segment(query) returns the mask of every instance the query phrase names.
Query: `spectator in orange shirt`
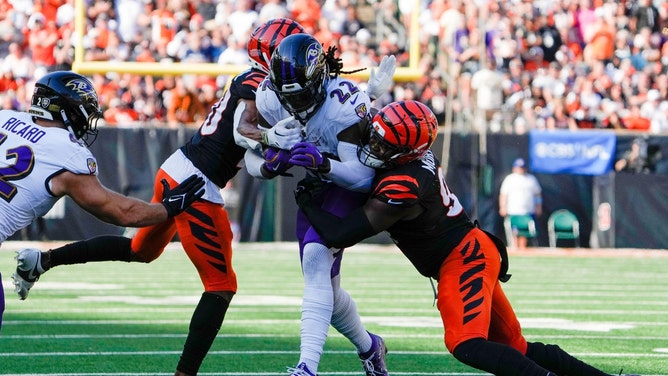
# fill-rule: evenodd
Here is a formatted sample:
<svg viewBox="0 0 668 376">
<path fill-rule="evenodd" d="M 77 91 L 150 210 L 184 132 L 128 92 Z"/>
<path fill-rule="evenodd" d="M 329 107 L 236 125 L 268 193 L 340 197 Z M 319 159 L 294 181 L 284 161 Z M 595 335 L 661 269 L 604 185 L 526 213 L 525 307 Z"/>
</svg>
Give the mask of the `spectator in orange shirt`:
<svg viewBox="0 0 668 376">
<path fill-rule="evenodd" d="M 292 4 L 291 13 L 291 18 L 301 24 L 307 32 L 311 34 L 317 31 L 318 21 L 321 17 L 321 4 L 316 0 L 294 0 Z"/>
<path fill-rule="evenodd" d="M 151 13 L 149 18 L 151 23 L 150 27 L 151 31 L 151 39 L 154 45 L 165 44 L 173 40 L 175 35 L 176 35 L 178 24 L 173 11 L 168 8 L 167 0 L 155 0 L 155 8 Z"/>
<path fill-rule="evenodd" d="M 175 83 L 175 88 L 169 91 L 169 101 L 167 101 L 167 117 L 168 125 L 173 128 L 177 127 L 181 125 L 191 126 L 202 120 L 208 109 L 205 109 L 199 99 L 196 91 L 189 87 L 183 77 L 177 76 Z"/>
<path fill-rule="evenodd" d="M 629 113 L 622 119 L 625 127 L 629 130 L 642 131 L 649 131 L 651 123 L 651 119 L 646 118 L 641 115 L 640 104 L 637 100 L 633 100 L 631 105 Z"/>
<path fill-rule="evenodd" d="M 118 125 L 127 126 L 132 124 L 139 119 L 139 115 L 130 105 L 126 103 L 120 98 L 113 98 L 110 102 L 110 107 L 103 112 L 104 119 L 108 125 Z"/>
<path fill-rule="evenodd" d="M 1 75 L 0 76 L 0 92 L 6 92 L 11 91 L 15 92 L 18 88 L 18 84 L 16 80 L 15 80 L 11 71 L 3 71 Z"/>
<path fill-rule="evenodd" d="M 60 38 L 55 22 L 56 21 L 45 21 L 45 17 L 43 15 L 42 18 L 37 18 L 31 28 L 28 34 L 28 41 L 32 59 L 36 67 L 43 67 L 50 71 L 56 64 L 56 60 L 54 52 L 57 44 Z"/>
<path fill-rule="evenodd" d="M 5 21 L 3 20 L 10 19 L 10 21 L 13 17 L 14 10 L 14 6 L 12 4 L 9 0 L 0 0 L 0 21 Z"/>
<path fill-rule="evenodd" d="M 585 62 L 590 66 L 599 61 L 607 63 L 612 60 L 615 48 L 615 37 L 617 30 L 608 20 L 605 13 L 604 8 L 597 8 L 595 11 L 595 21 L 584 30 L 584 37 L 585 45 L 583 53 Z"/>
</svg>

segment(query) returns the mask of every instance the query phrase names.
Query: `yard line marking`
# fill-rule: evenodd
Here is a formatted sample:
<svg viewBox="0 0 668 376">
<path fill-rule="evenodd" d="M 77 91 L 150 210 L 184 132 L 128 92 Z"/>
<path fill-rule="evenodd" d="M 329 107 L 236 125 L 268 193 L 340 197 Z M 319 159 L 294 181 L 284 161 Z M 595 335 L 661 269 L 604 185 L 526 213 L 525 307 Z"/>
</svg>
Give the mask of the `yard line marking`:
<svg viewBox="0 0 668 376">
<path fill-rule="evenodd" d="M 0 353 L 0 358 L 5 357 L 49 357 L 53 356 L 64 357 L 97 356 L 139 356 L 162 355 L 178 355 L 182 353 L 182 350 L 165 350 L 161 351 L 126 351 L 76 352 L 22 352 Z M 571 353 L 574 357 L 621 358 L 668 358 L 668 353 L 593 353 L 585 352 L 583 353 Z M 237 351 L 229 350 L 217 350 L 208 352 L 208 356 L 215 355 L 219 355 L 223 356 L 230 355 L 297 355 L 301 352 L 297 350 L 286 350 L 282 351 L 274 350 Z M 430 355 L 439 356 L 453 356 L 445 351 L 392 351 L 392 356 L 426 356 Z M 356 352 L 350 351 L 332 350 L 326 352 L 329 354 L 353 354 Z"/>
<path fill-rule="evenodd" d="M 85 376 L 172 376 L 174 373 L 69 373 L 65 374 L 57 373 L 31 373 L 29 374 L 1 374 L 4 376 Z M 447 373 L 437 372 L 439 373 L 423 372 L 392 372 L 392 375 L 403 376 L 478 376 L 488 376 L 491 374 L 485 373 L 469 373 L 465 372 Z M 285 376 L 285 372 L 278 373 L 254 372 L 218 372 L 214 373 L 198 372 L 198 376 Z M 319 372 L 319 376 L 336 376 L 359 375 L 359 372 Z M 665 376 L 663 375 L 643 375 L 646 376 Z"/>
<path fill-rule="evenodd" d="M 175 333 L 173 334 L 72 334 L 63 334 L 21 335 L 6 335 L 0 336 L 0 341 L 4 339 L 18 339 L 31 340 L 54 339 L 113 339 L 166 338 L 183 338 L 188 335 L 184 334 Z M 525 334 L 526 339 L 542 339 L 546 338 L 555 339 L 569 339 L 602 340 L 636 341 L 659 340 L 668 340 L 668 336 L 617 336 L 595 335 L 555 335 L 551 334 L 547 335 Z M 295 338 L 294 334 L 229 334 L 219 333 L 216 338 Z M 442 333 L 435 333 L 433 334 L 384 334 L 382 338 L 417 339 L 443 339 Z M 328 335 L 332 337 L 344 338 L 344 336 L 338 333 L 333 332 Z M 668 349 L 659 349 L 654 351 L 668 352 Z"/>
</svg>

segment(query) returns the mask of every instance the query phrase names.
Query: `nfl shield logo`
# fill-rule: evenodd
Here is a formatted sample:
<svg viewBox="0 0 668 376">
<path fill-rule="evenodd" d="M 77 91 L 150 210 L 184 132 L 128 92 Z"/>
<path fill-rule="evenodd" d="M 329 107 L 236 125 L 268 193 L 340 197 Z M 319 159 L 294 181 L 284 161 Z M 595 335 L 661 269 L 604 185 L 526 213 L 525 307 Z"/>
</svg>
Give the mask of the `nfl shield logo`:
<svg viewBox="0 0 668 376">
<path fill-rule="evenodd" d="M 88 158 L 87 161 L 87 165 L 89 170 L 91 174 L 94 174 L 96 171 L 97 167 L 96 160 L 92 158 Z"/>
<path fill-rule="evenodd" d="M 355 108 L 356 114 L 362 119 L 366 117 L 368 112 L 367 108 L 366 103 L 362 103 Z"/>
</svg>

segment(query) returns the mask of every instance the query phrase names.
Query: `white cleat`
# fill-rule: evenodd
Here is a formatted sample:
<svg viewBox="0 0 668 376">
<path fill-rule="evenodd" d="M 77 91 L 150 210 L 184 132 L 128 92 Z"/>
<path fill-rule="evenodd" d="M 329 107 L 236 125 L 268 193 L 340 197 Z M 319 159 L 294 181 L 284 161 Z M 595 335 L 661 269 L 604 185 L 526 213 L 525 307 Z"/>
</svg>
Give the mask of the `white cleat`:
<svg viewBox="0 0 668 376">
<path fill-rule="evenodd" d="M 35 282 L 39 279 L 39 276 L 45 272 L 41 265 L 41 251 L 34 249 L 28 248 L 17 252 L 15 258 L 17 261 L 17 265 L 16 272 L 11 276 L 14 282 L 15 290 L 21 300 L 25 300 L 27 298 L 29 291 L 33 286 Z"/>
</svg>

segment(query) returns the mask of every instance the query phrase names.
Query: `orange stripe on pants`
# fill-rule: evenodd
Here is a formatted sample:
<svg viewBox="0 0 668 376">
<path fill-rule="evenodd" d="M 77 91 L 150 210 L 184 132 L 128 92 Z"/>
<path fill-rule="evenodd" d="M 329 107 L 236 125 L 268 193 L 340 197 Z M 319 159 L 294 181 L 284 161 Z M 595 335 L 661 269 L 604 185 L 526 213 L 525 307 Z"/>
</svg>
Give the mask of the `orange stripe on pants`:
<svg viewBox="0 0 668 376">
<path fill-rule="evenodd" d="M 236 275 L 232 267 L 232 242 L 233 236 L 228 215 L 222 205 L 203 200 L 198 200 L 182 213 L 162 223 L 156 225 L 140 228 L 132 240 L 132 249 L 136 256 L 146 262 L 150 262 L 158 258 L 172 239 L 178 233 L 180 241 L 190 259 L 198 271 L 204 288 L 206 292 L 221 291 L 230 291 L 236 293 L 237 287 Z M 161 202 L 163 193 L 161 179 L 166 179 L 171 188 L 178 184 L 161 169 L 156 174 L 152 202 Z"/>
<path fill-rule="evenodd" d="M 458 344 L 470 339 L 482 338 L 512 346 L 523 354 L 526 353 L 527 343 L 521 332 L 521 327 L 511 306 L 501 287 L 498 277 L 500 266 L 500 255 L 494 243 L 479 228 L 472 229 L 458 246 L 451 252 L 442 265 L 439 273 L 438 294 L 438 306 L 445 330 L 444 340 L 447 348 L 452 353 Z"/>
</svg>

